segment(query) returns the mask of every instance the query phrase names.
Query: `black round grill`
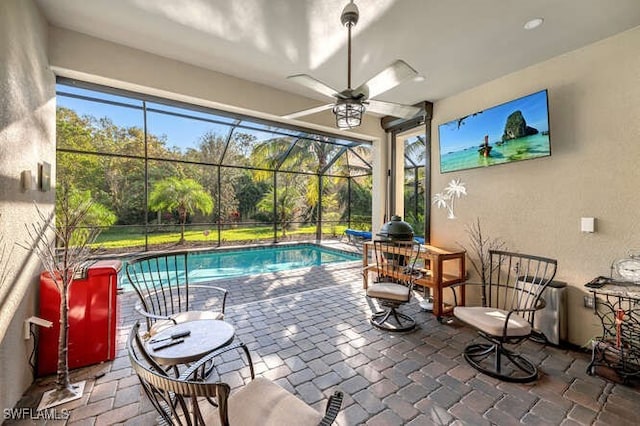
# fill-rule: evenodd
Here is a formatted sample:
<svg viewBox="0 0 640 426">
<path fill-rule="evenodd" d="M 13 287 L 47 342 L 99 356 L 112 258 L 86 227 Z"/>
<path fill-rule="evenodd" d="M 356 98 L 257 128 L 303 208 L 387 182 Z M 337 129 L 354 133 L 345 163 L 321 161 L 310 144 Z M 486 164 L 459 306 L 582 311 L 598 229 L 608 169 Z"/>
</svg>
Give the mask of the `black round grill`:
<svg viewBox="0 0 640 426">
<path fill-rule="evenodd" d="M 392 216 L 390 221 L 386 223 L 381 227 L 380 231 L 377 235 L 382 238 L 394 241 L 412 241 L 414 234 L 413 229 L 410 224 L 402 220 L 400 216 L 396 215 Z"/>
</svg>

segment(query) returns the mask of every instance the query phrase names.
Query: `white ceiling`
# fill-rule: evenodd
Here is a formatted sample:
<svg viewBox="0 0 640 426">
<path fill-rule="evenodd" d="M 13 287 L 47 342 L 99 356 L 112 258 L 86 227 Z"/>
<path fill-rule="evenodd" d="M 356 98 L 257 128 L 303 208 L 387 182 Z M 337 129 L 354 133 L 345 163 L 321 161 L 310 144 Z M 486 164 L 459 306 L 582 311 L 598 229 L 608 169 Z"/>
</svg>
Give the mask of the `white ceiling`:
<svg viewBox="0 0 640 426">
<path fill-rule="evenodd" d="M 356 0 L 361 15 L 353 36 L 353 86 L 357 86 L 397 59 L 403 59 L 425 77 L 423 82 L 408 81 L 376 98 L 410 105 L 423 100 L 435 101 L 531 65 L 640 25 L 640 0 Z M 340 24 L 340 14 L 348 0 L 35 0 L 51 24 L 295 93 L 323 100 L 329 100 L 285 79 L 290 74 L 307 73 L 339 90 L 346 88 L 347 29 Z M 522 24 L 534 17 L 544 17 L 544 24 L 535 30 L 525 31 Z"/>
</svg>

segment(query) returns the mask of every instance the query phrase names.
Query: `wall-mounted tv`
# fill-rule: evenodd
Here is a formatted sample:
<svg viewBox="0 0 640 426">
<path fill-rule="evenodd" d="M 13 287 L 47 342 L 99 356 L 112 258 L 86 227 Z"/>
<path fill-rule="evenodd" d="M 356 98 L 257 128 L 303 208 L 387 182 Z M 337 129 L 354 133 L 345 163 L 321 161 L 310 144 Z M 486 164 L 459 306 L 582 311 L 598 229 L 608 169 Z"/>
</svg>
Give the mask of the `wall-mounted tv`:
<svg viewBox="0 0 640 426">
<path fill-rule="evenodd" d="M 491 108 L 439 125 L 440 169 L 441 173 L 445 173 L 467 169 L 501 164 L 547 156 L 551 156 L 550 143 L 547 90 L 543 90 Z"/>
</svg>

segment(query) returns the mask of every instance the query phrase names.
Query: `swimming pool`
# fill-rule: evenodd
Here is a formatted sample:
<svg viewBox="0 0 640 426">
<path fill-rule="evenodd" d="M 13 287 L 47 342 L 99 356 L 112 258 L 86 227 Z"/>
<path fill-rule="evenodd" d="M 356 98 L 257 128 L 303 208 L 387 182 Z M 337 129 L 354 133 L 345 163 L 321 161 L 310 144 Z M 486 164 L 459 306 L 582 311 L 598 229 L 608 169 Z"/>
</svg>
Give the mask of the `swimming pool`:
<svg viewBox="0 0 640 426">
<path fill-rule="evenodd" d="M 277 272 L 341 262 L 354 261 L 362 258 L 359 254 L 331 248 L 314 244 L 295 244 L 264 247 L 247 247 L 240 249 L 226 249 L 211 251 L 195 251 L 187 256 L 189 282 L 194 283 L 241 276 Z M 126 261 L 119 278 L 121 287 L 124 291 L 133 290 L 125 273 Z"/>
</svg>

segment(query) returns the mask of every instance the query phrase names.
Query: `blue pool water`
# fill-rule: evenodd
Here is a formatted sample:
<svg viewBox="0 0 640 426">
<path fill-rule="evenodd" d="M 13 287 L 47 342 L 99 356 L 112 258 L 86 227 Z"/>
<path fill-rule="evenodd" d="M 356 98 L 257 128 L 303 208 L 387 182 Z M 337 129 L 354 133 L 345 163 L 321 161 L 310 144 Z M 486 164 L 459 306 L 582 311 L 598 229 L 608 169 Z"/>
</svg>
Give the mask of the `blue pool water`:
<svg viewBox="0 0 640 426">
<path fill-rule="evenodd" d="M 188 255 L 187 259 L 189 275 L 189 282 L 194 283 L 241 276 L 282 271 L 341 262 L 359 260 L 361 256 L 354 253 L 328 248 L 313 244 L 298 244 L 272 247 L 249 247 L 240 249 L 220 250 L 204 252 L 194 252 Z M 132 289 L 126 276 L 125 265 L 122 270 L 120 278 L 120 286 L 123 290 L 127 291 Z"/>
</svg>

